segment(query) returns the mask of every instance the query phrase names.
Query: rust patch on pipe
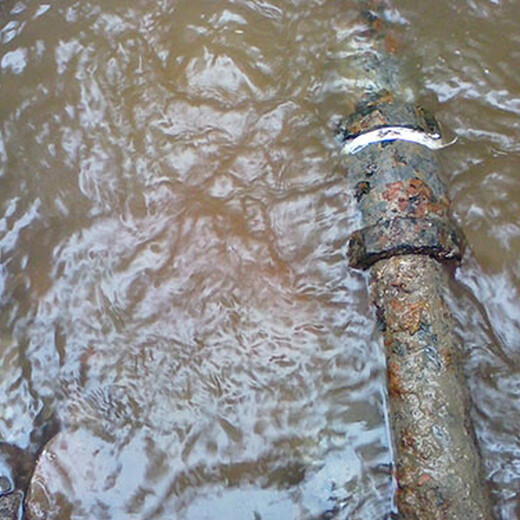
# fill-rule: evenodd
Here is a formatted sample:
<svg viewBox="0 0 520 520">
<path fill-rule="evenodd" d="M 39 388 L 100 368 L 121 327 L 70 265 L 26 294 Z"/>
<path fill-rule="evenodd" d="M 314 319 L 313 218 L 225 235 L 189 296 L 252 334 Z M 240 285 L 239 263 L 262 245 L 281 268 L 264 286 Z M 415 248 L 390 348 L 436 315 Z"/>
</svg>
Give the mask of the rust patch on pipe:
<svg viewBox="0 0 520 520">
<path fill-rule="evenodd" d="M 349 242 L 349 262 L 352 267 L 363 269 L 372 268 L 371 289 L 380 327 L 383 334 L 387 365 L 390 424 L 395 444 L 398 518 L 405 520 L 486 520 L 492 519 L 491 508 L 469 412 L 470 401 L 461 368 L 460 347 L 453 333 L 452 319 L 442 299 L 441 290 L 447 283 L 447 276 L 440 262 L 458 262 L 462 257 L 464 245 L 463 237 L 449 216 L 449 202 L 437 159 L 427 139 L 443 141 L 440 130 L 434 118 L 423 108 L 399 100 L 404 91 L 393 55 L 397 44 L 383 22 L 384 1 L 379 0 L 361 0 L 361 18 L 367 28 L 364 37 L 370 38 L 373 51 L 358 63 L 358 69 L 367 76 L 367 90 L 360 93 L 356 108 L 338 127 L 338 138 L 343 144 L 364 143 L 348 154 L 347 177 L 361 215 L 362 227 L 351 235 Z M 401 136 L 414 134 L 417 138 L 406 142 Z"/>
<path fill-rule="evenodd" d="M 434 152 L 414 143 L 391 141 L 393 142 L 371 144 L 350 157 L 348 163 L 348 174 L 362 218 L 363 227 L 351 235 L 349 246 L 350 266 L 365 269 L 382 259 L 405 254 L 425 254 L 442 261 L 450 260 L 459 261 L 463 253 L 464 239 L 449 217 L 449 200 L 440 173 L 440 167 Z M 390 125 L 394 125 L 416 129 L 425 133 L 434 133 L 439 131 L 433 116 L 420 107 L 395 101 L 390 93 L 383 91 L 360 103 L 355 113 L 344 120 L 338 131 L 341 139 L 349 139 L 362 133 Z"/>
<path fill-rule="evenodd" d="M 371 291 L 382 324 L 387 364 L 390 423 L 395 443 L 396 457 L 397 501 L 400 517 L 404 520 L 488 520 L 492 518 L 489 496 L 485 485 L 476 441 L 469 414 L 470 402 L 460 364 L 452 362 L 460 356 L 461 347 L 453 333 L 453 321 L 443 300 L 441 290 L 448 284 L 448 276 L 442 265 L 427 256 L 415 255 L 404 255 L 377 262 L 372 268 Z"/>
<path fill-rule="evenodd" d="M 390 398 L 395 399 L 401 398 L 404 390 L 401 386 L 400 382 L 399 365 L 394 362 L 390 362 L 387 367 L 388 391 Z"/>
<path fill-rule="evenodd" d="M 444 196 L 437 198 L 433 195 L 431 188 L 422 180 L 417 178 L 413 178 L 405 181 L 398 181 L 385 185 L 384 189 L 382 193 L 382 198 L 389 203 L 390 211 L 394 211 L 397 214 L 403 214 L 411 218 L 417 218 L 426 217 L 430 215 L 441 217 L 446 217 L 448 210 L 448 199 Z"/>
</svg>

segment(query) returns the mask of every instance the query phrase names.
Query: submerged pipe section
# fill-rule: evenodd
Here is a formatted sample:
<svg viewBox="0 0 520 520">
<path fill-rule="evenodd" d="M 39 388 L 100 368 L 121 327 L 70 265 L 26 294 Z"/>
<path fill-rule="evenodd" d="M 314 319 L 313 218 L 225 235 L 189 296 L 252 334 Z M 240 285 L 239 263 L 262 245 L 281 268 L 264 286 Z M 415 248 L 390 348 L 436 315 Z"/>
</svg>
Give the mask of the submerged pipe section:
<svg viewBox="0 0 520 520">
<path fill-rule="evenodd" d="M 370 291 L 384 339 L 388 382 L 389 416 L 395 454 L 396 502 L 399 520 L 487 520 L 492 518 L 489 496 L 483 476 L 482 465 L 470 416 L 470 397 L 462 371 L 461 346 L 455 337 L 453 320 L 442 296 L 450 280 L 445 263 L 457 264 L 463 254 L 463 239 L 449 215 L 449 202 L 435 151 L 447 145 L 434 118 L 422 108 L 410 102 L 400 81 L 395 59 L 389 51 L 383 29 L 380 2 L 362 2 L 361 18 L 367 29 L 364 38 L 366 53 L 357 63 L 369 79 L 353 113 L 341 123 L 337 131 L 348 168 L 347 178 L 361 215 L 362 227 L 350 237 L 348 254 L 351 267 L 371 270 Z"/>
<path fill-rule="evenodd" d="M 394 257 L 377 262 L 372 269 L 371 289 L 380 320 L 384 327 L 384 341 L 387 361 L 389 412 L 396 456 L 397 502 L 399 518 L 423 520 L 436 519 L 492 519 L 488 495 L 484 485 L 480 459 L 469 415 L 470 399 L 461 369 L 460 347 L 453 333 L 453 320 L 443 300 L 442 292 L 448 283 L 448 276 L 442 264 L 429 256 L 414 254 Z"/>
</svg>

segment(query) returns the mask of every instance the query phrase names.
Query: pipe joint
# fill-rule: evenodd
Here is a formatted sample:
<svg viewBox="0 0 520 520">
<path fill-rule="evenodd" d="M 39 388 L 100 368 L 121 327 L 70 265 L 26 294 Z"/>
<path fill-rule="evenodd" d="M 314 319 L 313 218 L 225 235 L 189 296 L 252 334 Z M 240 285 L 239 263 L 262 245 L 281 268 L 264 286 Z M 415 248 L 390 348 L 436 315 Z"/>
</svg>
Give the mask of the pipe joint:
<svg viewBox="0 0 520 520">
<path fill-rule="evenodd" d="M 380 260 L 400 255 L 419 254 L 431 256 L 439 261 L 459 261 L 462 253 L 459 235 L 450 224 L 438 219 L 417 219 L 395 218 L 372 226 L 366 227 L 352 234 L 349 240 L 349 263 L 353 267 L 365 270 Z"/>
<path fill-rule="evenodd" d="M 339 137 L 343 144 L 342 153 L 346 155 L 350 154 L 354 155 L 371 144 L 400 140 L 419 144 L 433 150 L 441 149 L 456 143 L 456 137 L 450 141 L 445 140 L 438 124 L 434 117 L 422 107 L 406 103 L 398 104 L 393 101 L 391 95 L 383 91 L 372 101 L 366 101 L 360 105 L 355 113 L 341 123 L 338 130 Z"/>
<path fill-rule="evenodd" d="M 413 142 L 392 140 L 370 144 L 347 158 L 348 179 L 362 217 L 362 228 L 351 235 L 349 242 L 349 262 L 352 267 L 366 269 L 379 260 L 405 254 L 419 254 L 432 256 L 440 261 L 459 261 L 463 252 L 463 238 L 448 213 L 449 205 L 446 187 L 441 178 L 439 164 L 433 150 Z M 376 102 L 366 102 L 358 108 L 358 112 L 345 120 L 339 128 L 340 138 L 344 141 L 374 130 L 390 126 L 397 126 L 417 130 L 433 137 L 440 136 L 439 128 L 433 117 L 423 110 L 409 104 L 394 102 L 389 94 L 378 95 Z"/>
</svg>

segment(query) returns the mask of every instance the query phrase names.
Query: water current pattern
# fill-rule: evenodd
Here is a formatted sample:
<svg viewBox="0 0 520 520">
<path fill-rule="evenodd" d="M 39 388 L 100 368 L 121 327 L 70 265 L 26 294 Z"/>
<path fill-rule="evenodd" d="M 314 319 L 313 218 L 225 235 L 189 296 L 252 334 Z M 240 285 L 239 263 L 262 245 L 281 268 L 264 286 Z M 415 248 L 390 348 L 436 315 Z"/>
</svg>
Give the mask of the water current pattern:
<svg viewBox="0 0 520 520">
<path fill-rule="evenodd" d="M 146 0 L 0 1 L 0 468 L 5 486 L 26 486 L 41 447 L 57 433 L 39 465 L 34 499 L 46 519 L 253 520 L 386 519 L 392 508 L 392 460 L 385 409 L 385 365 L 380 338 L 368 300 L 366 276 L 347 267 L 346 243 L 357 222 L 333 130 L 338 119 L 349 112 L 363 78 L 338 74 L 363 45 L 356 2 L 337 0 Z M 457 145 L 442 153 L 456 218 L 468 237 L 469 249 L 452 288 L 451 303 L 466 350 L 466 369 L 475 406 L 473 413 L 497 516 L 509 520 L 520 519 L 520 224 L 520 49 L 520 5 L 511 0 L 421 1 L 403 0 L 385 12 L 415 95 L 460 137 Z"/>
</svg>

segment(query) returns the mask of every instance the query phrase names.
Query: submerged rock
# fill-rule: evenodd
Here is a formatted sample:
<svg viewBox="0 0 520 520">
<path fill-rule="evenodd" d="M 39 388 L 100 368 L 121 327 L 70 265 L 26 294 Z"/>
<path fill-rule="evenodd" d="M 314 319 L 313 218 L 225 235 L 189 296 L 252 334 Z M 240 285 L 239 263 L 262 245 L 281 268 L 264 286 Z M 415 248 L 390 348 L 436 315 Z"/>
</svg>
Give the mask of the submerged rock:
<svg viewBox="0 0 520 520">
<path fill-rule="evenodd" d="M 85 513 L 84 518 L 88 518 L 89 512 L 82 503 L 86 497 L 91 496 L 101 489 L 104 485 L 103 481 L 107 474 L 103 469 L 103 465 L 108 466 L 104 459 L 108 458 L 109 446 L 100 439 L 94 438 L 88 431 L 78 430 L 74 432 L 62 432 L 56 435 L 45 447 L 38 459 L 25 502 L 27 520 L 45 520 L 70 518 L 72 513 Z"/>
<path fill-rule="evenodd" d="M 107 443 L 83 430 L 61 432 L 50 440 L 38 458 L 25 503 L 26 513 L 28 520 L 60 520 L 68 518 L 73 514 L 79 514 L 81 518 L 91 518 L 89 508 L 84 504 L 106 485 L 107 469 L 110 447 Z"/>
<path fill-rule="evenodd" d="M 160 500 L 156 493 L 165 491 L 159 487 L 155 488 L 146 482 L 151 470 L 145 455 L 149 445 L 149 432 L 144 430 L 135 431 L 133 435 L 123 440 L 103 437 L 94 433 L 86 428 L 80 428 L 75 430 L 66 430 L 59 433 L 48 442 L 38 459 L 29 487 L 25 501 L 26 520 L 66 520 L 71 518 L 88 520 L 105 518 L 130 520 L 146 518 L 149 513 L 157 508 Z"/>
<path fill-rule="evenodd" d="M 21 507 L 23 499 L 23 493 L 20 491 L 16 491 L 0 497 L 0 520 L 18 520 L 21 516 Z"/>
</svg>

